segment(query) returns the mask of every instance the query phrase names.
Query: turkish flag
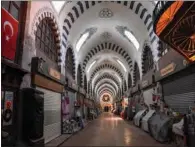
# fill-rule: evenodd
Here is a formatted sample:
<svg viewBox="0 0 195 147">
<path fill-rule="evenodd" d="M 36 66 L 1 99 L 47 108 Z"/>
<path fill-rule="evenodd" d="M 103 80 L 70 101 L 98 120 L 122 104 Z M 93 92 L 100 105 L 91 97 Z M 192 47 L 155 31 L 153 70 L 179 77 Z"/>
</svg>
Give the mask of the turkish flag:
<svg viewBox="0 0 195 147">
<path fill-rule="evenodd" d="M 15 56 L 16 49 L 16 45 L 18 32 L 18 21 L 8 12 L 3 8 L 1 8 L 1 35 L 2 51 L 2 56 L 10 60 L 14 60 Z"/>
</svg>

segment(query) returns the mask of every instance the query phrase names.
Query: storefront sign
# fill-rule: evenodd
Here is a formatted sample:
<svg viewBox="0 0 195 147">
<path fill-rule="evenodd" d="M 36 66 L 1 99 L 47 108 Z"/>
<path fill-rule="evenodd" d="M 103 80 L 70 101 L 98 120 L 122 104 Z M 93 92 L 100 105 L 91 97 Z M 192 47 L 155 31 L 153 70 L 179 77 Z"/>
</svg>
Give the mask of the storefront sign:
<svg viewBox="0 0 195 147">
<path fill-rule="evenodd" d="M 51 76 L 59 80 L 60 80 L 60 75 L 61 77 L 60 73 L 52 68 L 50 68 L 49 71 L 50 76 Z"/>
<path fill-rule="evenodd" d="M 32 60 L 31 65 L 32 63 L 31 72 L 35 73 L 39 73 L 53 80 L 54 81 L 59 82 L 57 83 L 65 84 L 65 77 L 59 72 L 55 69 L 51 68 L 48 64 L 37 57 L 33 57 Z"/>
<path fill-rule="evenodd" d="M 142 87 L 144 87 L 148 86 L 148 81 L 146 80 L 144 81 L 142 81 Z"/>
<path fill-rule="evenodd" d="M 170 64 L 164 68 L 160 70 L 161 76 L 164 76 L 174 71 L 176 66 L 176 64 L 174 63 L 172 63 Z"/>
<path fill-rule="evenodd" d="M 53 81 L 49 80 L 44 77 L 39 75 L 35 75 L 35 79 L 34 77 L 35 81 L 34 79 L 34 84 L 47 89 L 52 90 L 57 92 L 62 93 L 64 89 L 63 85 L 57 83 Z"/>
</svg>

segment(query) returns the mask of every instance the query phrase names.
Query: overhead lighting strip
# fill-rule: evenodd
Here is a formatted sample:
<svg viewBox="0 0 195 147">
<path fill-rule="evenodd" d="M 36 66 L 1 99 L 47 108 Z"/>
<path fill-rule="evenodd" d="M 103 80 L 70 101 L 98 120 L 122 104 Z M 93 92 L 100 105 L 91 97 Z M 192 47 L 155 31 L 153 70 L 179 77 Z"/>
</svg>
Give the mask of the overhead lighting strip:
<svg viewBox="0 0 195 147">
<path fill-rule="evenodd" d="M 124 34 L 129 40 L 129 42 L 130 40 L 138 51 L 139 48 L 139 43 L 135 37 L 130 31 L 126 30 L 124 30 Z"/>
<path fill-rule="evenodd" d="M 78 52 L 83 44 L 89 36 L 89 32 L 87 32 L 83 34 L 79 40 L 76 45 L 76 48 L 77 52 Z"/>
<path fill-rule="evenodd" d="M 97 60 L 93 61 L 91 65 L 89 67 L 87 71 L 88 73 L 92 67 L 96 62 L 96 61 Z"/>
<path fill-rule="evenodd" d="M 117 62 L 121 65 L 125 72 L 127 71 L 127 70 L 124 65 L 121 61 L 117 59 Z"/>
</svg>

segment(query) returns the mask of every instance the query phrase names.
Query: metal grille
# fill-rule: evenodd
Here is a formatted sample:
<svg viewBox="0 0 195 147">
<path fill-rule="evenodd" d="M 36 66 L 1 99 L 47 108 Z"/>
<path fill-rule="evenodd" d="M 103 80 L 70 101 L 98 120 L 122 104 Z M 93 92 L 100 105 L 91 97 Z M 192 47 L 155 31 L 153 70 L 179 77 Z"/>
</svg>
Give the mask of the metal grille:
<svg viewBox="0 0 195 147">
<path fill-rule="evenodd" d="M 191 104 L 194 103 L 195 99 L 195 73 L 185 76 L 183 72 L 182 74 L 175 76 L 172 78 L 163 82 L 163 90 L 165 102 L 175 111 L 185 114 L 188 112 L 188 109 Z"/>
<path fill-rule="evenodd" d="M 40 90 L 40 91 L 44 92 L 44 131 L 45 143 L 46 143 L 59 136 L 60 134 L 61 136 L 61 94 L 38 87 L 36 89 Z"/>
</svg>

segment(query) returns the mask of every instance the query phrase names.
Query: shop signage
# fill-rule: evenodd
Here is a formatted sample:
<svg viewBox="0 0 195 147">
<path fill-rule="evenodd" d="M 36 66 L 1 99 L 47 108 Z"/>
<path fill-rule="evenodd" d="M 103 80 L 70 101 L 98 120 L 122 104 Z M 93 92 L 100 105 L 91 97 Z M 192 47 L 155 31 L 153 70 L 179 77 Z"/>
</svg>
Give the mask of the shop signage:
<svg viewBox="0 0 195 147">
<path fill-rule="evenodd" d="M 162 76 L 164 76 L 174 71 L 176 67 L 176 64 L 174 63 L 172 63 L 168 65 L 164 68 L 160 70 L 161 77 Z"/>
<path fill-rule="evenodd" d="M 37 74 L 36 74 L 34 78 L 33 84 L 34 84 L 41 87 L 51 90 L 61 93 L 62 93 L 64 89 L 63 85 L 62 85 L 51 80 L 49 80 L 46 78 Z"/>
<path fill-rule="evenodd" d="M 40 57 L 33 57 L 32 60 L 31 65 L 32 63 L 31 72 L 38 73 L 39 73 L 55 81 L 56 81 L 61 84 L 65 84 L 65 78 L 61 73 L 56 70 L 52 68 L 45 62 L 40 59 L 38 58 Z"/>
<path fill-rule="evenodd" d="M 61 77 L 60 73 L 52 68 L 49 68 L 49 72 L 50 76 L 51 76 L 59 80 L 60 80 L 60 75 Z"/>
<path fill-rule="evenodd" d="M 144 80 L 146 81 L 142 81 L 142 87 L 144 87 L 148 86 L 148 80 Z"/>
</svg>

